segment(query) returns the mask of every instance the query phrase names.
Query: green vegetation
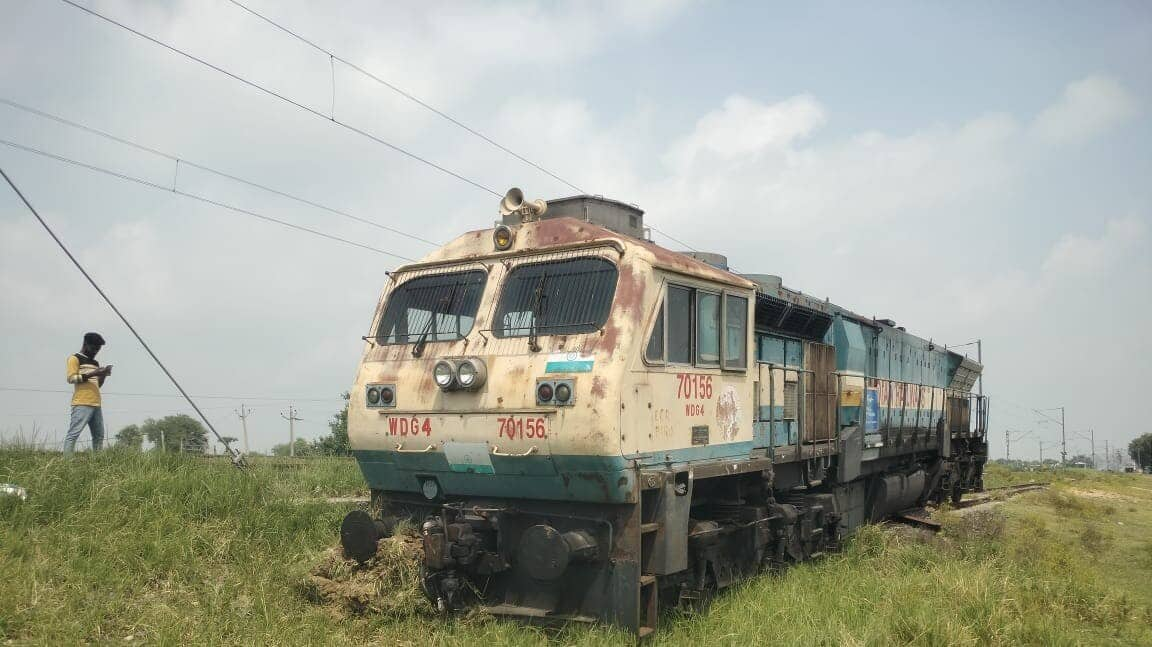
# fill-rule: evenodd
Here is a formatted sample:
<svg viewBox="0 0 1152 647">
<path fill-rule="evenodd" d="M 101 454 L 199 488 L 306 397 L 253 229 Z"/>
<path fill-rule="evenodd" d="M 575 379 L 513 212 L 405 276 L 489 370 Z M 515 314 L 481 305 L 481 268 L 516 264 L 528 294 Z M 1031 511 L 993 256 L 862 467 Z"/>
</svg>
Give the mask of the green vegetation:
<svg viewBox="0 0 1152 647">
<path fill-rule="evenodd" d="M 1144 469 L 1152 469 L 1152 433 L 1147 433 L 1138 437 L 1130 442 L 1128 449 L 1129 456 L 1134 460 L 1139 468 Z"/>
<path fill-rule="evenodd" d="M 353 505 L 325 498 L 365 494 L 356 464 L 341 458 L 255 460 L 250 475 L 237 471 L 224 460 L 156 453 L 108 452 L 65 460 L 58 455 L 0 450 L 0 480 L 27 487 L 28 501 L 0 500 L 0 641 L 40 644 L 104 643 L 191 644 L 538 644 L 547 637 L 561 644 L 627 644 L 627 635 L 601 627 L 573 627 L 557 632 L 481 618 L 441 620 L 417 616 L 346 616 L 307 601 L 302 583 L 335 541 L 339 521 Z M 828 645 L 945 644 L 1152 644 L 1152 477 L 1068 470 L 1046 473 L 1054 487 L 996 505 L 946 513 L 943 535 L 929 539 L 903 528 L 866 527 L 841 554 L 754 580 L 719 596 L 705 616 L 670 615 L 651 644 L 824 644 Z M 1036 475 L 991 471 L 988 485 L 1035 480 Z"/>
</svg>

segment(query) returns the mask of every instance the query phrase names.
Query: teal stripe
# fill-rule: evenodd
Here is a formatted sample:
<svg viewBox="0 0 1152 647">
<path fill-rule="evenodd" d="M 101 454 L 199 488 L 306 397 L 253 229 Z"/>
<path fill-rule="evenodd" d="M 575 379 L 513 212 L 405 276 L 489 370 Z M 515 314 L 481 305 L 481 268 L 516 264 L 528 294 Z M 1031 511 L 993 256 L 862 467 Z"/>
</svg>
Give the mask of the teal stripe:
<svg viewBox="0 0 1152 647">
<path fill-rule="evenodd" d="M 652 452 L 626 455 L 628 459 L 639 460 L 642 465 L 687 465 L 698 462 L 727 458 L 740 457 L 745 458 L 749 456 L 754 445 L 754 441 L 743 441 Z"/>
<path fill-rule="evenodd" d="M 594 365 L 594 360 L 575 360 L 573 361 L 558 361 L 554 362 L 550 361 L 546 363 L 545 373 L 572 373 L 591 372 Z"/>
<path fill-rule="evenodd" d="M 492 456 L 493 474 L 454 470 L 441 453 L 399 454 L 393 451 L 353 450 L 354 455 L 369 487 L 374 490 L 420 493 L 420 477 L 436 477 L 446 497 L 465 496 L 545 499 L 550 500 L 613 503 L 634 503 L 636 496 L 636 472 L 623 457 L 566 455 L 514 457 Z"/>
</svg>

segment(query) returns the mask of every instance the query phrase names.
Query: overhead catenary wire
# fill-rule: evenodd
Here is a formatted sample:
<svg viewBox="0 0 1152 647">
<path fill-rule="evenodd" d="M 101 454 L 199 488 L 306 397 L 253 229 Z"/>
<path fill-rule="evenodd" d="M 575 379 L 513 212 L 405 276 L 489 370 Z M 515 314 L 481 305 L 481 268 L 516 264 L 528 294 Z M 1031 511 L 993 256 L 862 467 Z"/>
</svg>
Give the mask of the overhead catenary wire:
<svg viewBox="0 0 1152 647">
<path fill-rule="evenodd" d="M 270 216 L 215 200 L 176 188 L 170 187 L 56 154 L 0 138 L 0 143 L 21 150 L 113 177 L 202 202 L 302 232 L 307 233 L 352 246 L 408 261 L 414 261 L 415 259 L 382 249 L 275 218 Z"/>
<path fill-rule="evenodd" d="M 66 4 L 186 58 L 297 108 L 380 144 L 396 152 L 497 197 L 502 197 L 503 194 L 470 178 L 366 131 L 317 110 L 262 85 L 201 58 L 78 3 L 73 0 L 60 0 Z"/>
<path fill-rule="evenodd" d="M 322 46 L 277 21 L 237 0 L 229 0 L 232 4 L 314 49 L 334 61 L 339 62 L 427 110 L 516 159 L 536 169 L 580 193 L 585 193 L 584 189 L 574 183 L 503 145 L 417 96 L 357 64 Z M 691 245 L 654 226 L 648 226 L 651 230 L 691 251 L 699 253 L 700 251 Z M 336 81 L 333 74 L 333 93 Z"/>
<path fill-rule="evenodd" d="M 336 118 L 334 114 L 328 115 L 248 79 L 147 34 L 72 0 L 60 0 L 66 4 L 170 51 L 307 112 L 385 146 L 399 153 L 499 198 L 504 197 L 502 193 L 386 140 Z M 430 105 L 409 94 L 408 97 L 472 133 L 487 140 L 493 145 L 554 177 L 580 192 L 585 193 L 582 189 L 517 154 Z M 323 48 L 242 5 L 238 5 L 320 51 L 328 53 L 334 61 L 338 59 L 335 54 Z M 392 85 L 349 61 L 339 57 L 340 62 L 386 85 Z M 696 252 L 700 251 L 655 227 L 649 228 Z M 399 91 L 397 86 L 390 86 Z M 736 268 L 730 268 L 734 273 Z"/>
<path fill-rule="evenodd" d="M 0 102 L 12 108 L 63 124 L 174 162 L 176 166 L 173 182 L 173 187 L 177 186 L 180 165 L 188 166 L 319 209 L 365 224 L 434 246 L 440 246 L 438 243 L 408 232 L 328 206 L 318 202 L 297 196 L 275 188 L 219 170 L 126 138 L 112 134 L 106 131 L 1 97 Z"/>
<path fill-rule="evenodd" d="M 514 158 L 581 193 L 586 193 L 582 188 L 541 165 L 521 155 L 417 96 L 357 64 L 322 46 L 263 14 L 236 0 L 229 0 L 232 4 L 307 45 L 328 57 L 330 61 L 341 63 L 414 103 Z M 335 102 L 335 76 L 333 70 L 333 113 Z"/>
<path fill-rule="evenodd" d="M 217 431 L 210 421 L 176 379 L 126 317 L 117 307 L 53 230 L 4 170 L 0 167 L 0 174 L 20 199 L 67 256 L 129 330 L 168 378 L 209 429 L 224 446 L 237 467 L 245 468 L 246 464 L 241 453 L 231 447 Z"/>
</svg>

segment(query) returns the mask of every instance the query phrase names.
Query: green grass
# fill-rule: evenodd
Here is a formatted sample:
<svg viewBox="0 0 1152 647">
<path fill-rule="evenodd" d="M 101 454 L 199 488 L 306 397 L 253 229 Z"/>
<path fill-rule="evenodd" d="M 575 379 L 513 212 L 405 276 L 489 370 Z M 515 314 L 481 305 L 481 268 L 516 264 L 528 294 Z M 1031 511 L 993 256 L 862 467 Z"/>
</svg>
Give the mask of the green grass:
<svg viewBox="0 0 1152 647">
<path fill-rule="evenodd" d="M 37 644 L 115 643 L 120 644 L 520 644 L 624 644 L 628 635 L 602 627 L 572 627 L 556 633 L 512 623 L 473 618 L 444 621 L 417 617 L 343 616 L 306 601 L 299 584 L 335 540 L 340 519 L 353 505 L 327 503 L 323 497 L 364 494 L 363 482 L 353 462 L 336 459 L 257 462 L 247 475 L 222 462 L 172 456 L 107 453 L 64 460 L 58 455 L 0 450 L 0 482 L 15 481 L 29 490 L 28 501 L 0 500 L 0 641 Z M 910 533 L 867 527 L 841 554 L 754 580 L 718 596 L 707 615 L 670 615 L 652 644 L 813 644 L 817 645 L 960 644 L 1152 644 L 1152 477 L 1059 472 L 1046 474 L 1055 486 L 965 517 L 949 512 L 943 537 L 929 542 Z M 1036 475 L 992 472 L 988 479 L 1028 481 Z"/>
</svg>

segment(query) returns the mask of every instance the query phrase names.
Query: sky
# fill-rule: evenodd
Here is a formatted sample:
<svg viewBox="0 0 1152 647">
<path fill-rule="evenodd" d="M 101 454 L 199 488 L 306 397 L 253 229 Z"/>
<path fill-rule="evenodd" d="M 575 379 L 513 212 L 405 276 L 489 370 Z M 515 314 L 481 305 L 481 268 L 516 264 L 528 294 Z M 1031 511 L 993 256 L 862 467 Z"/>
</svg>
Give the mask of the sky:
<svg viewBox="0 0 1152 647">
<path fill-rule="evenodd" d="M 222 435 L 241 436 L 236 408 L 247 405 L 251 450 L 264 451 L 288 438 L 287 407 L 298 411 L 297 437 L 318 438 L 352 382 L 372 313 L 389 270 L 455 235 L 493 223 L 499 193 L 514 185 L 546 200 L 587 191 L 640 205 L 660 244 L 721 252 L 741 272 L 778 274 L 790 286 L 870 316 L 894 319 L 913 333 L 951 346 L 981 339 L 993 457 L 1003 457 L 1005 432 L 1013 435 L 1012 456 L 1056 456 L 1061 430 L 1033 410 L 1065 406 L 1069 454 L 1090 453 L 1087 430 L 1095 431 L 1097 454 L 1151 430 L 1145 406 L 1152 331 L 1152 6 L 1145 2 L 783 3 L 660 1 L 322 3 L 251 0 L 250 7 L 550 171 L 536 169 L 225 0 L 154 2 L 83 0 L 80 4 L 268 88 L 319 115 L 277 99 L 56 0 L 7 0 L 0 11 L 0 98 L 84 124 L 184 160 L 305 198 L 330 209 L 312 207 L 1 104 L 0 138 L 155 183 L 151 188 L 0 144 L 0 164 L 192 394 Z M 0 187 L 0 438 L 59 444 L 69 417 L 64 363 L 90 329 L 109 341 L 98 359 L 116 365 L 104 397 L 108 433 L 148 418 L 189 411 L 168 381 L 6 185 Z M 366 249 L 181 196 L 187 192 L 375 249 Z M 333 118 L 474 182 L 478 187 L 337 124 Z M 416 238 L 340 216 L 331 209 L 381 224 Z"/>
</svg>

